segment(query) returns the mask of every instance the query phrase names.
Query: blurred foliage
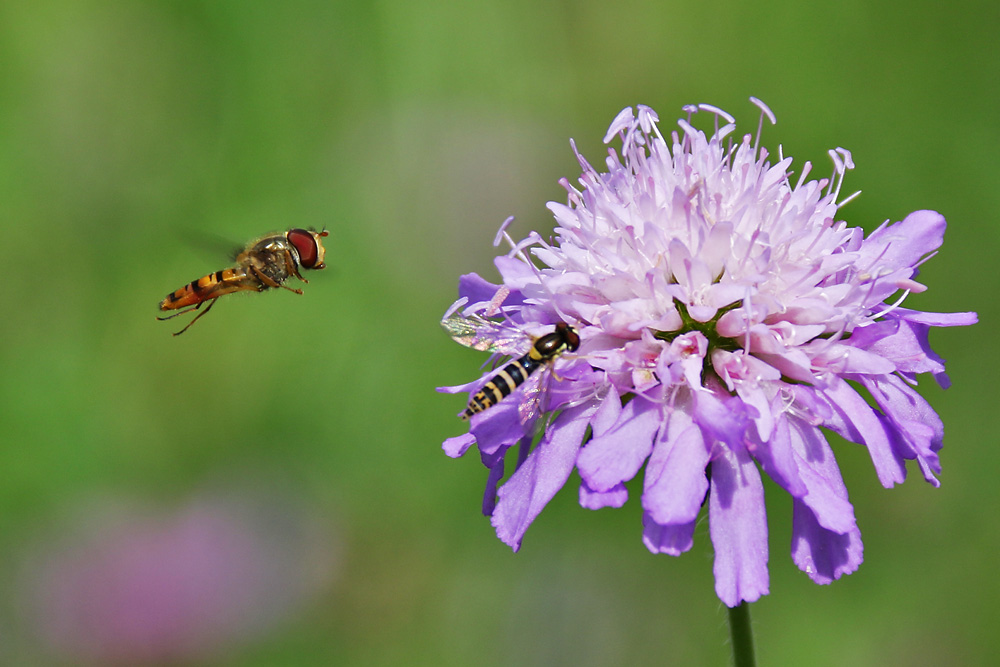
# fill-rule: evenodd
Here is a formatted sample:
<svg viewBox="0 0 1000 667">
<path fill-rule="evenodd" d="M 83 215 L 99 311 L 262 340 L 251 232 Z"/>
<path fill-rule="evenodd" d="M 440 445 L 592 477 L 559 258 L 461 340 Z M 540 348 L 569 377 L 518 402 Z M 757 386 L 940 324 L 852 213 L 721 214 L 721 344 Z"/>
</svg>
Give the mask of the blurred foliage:
<svg viewBox="0 0 1000 667">
<path fill-rule="evenodd" d="M 443 438 L 460 433 L 459 398 L 435 395 L 433 387 L 467 381 L 483 358 L 449 342 L 436 325 L 464 272 L 493 277 L 491 239 L 505 216 L 516 215 L 515 235 L 552 229 L 545 201 L 565 199 L 556 180 L 579 174 L 567 139 L 599 163 L 606 126 L 624 105 L 650 104 L 669 128 L 685 103 L 710 102 L 734 114 L 743 133 L 757 128 L 750 94 L 765 100 L 779 117 L 763 141 L 826 174 L 828 148 L 847 146 L 858 163 L 844 189 L 865 194 L 842 211 L 847 221 L 869 229 L 919 208 L 939 209 L 950 221 L 945 247 L 921 274 L 931 290 L 906 302 L 923 310 L 979 310 L 980 326 L 939 333 L 934 346 L 948 360 L 954 388 L 925 387 L 948 427 L 940 490 L 915 479 L 889 492 L 880 487 L 864 450 L 842 443 L 836 449 L 863 533 L 867 560 L 858 572 L 828 587 L 816 587 L 789 561 L 790 501 L 769 487 L 772 594 L 754 606 L 760 664 L 975 664 L 1000 651 L 992 620 L 1000 586 L 991 575 L 1000 533 L 993 529 L 1000 451 L 985 418 L 998 399 L 973 342 L 987 337 L 996 309 L 997 273 L 983 271 L 998 251 L 998 106 L 1000 5 L 993 2 L 702 2 L 425 2 L 43 0 L 0 4 L 0 221 L 6 246 L 0 290 L 0 587 L 0 663 L 43 662 L 40 633 L 24 615 L 23 561 L 56 533 L 73 509 L 105 497 L 176 507 L 219 479 L 291 489 L 335 530 L 341 555 L 337 583 L 276 630 L 227 650 L 217 664 L 497 665 L 726 664 L 724 616 L 712 589 L 711 547 L 703 524 L 692 553 L 678 559 L 650 555 L 641 544 L 637 490 L 624 509 L 589 512 L 576 505 L 575 476 L 530 529 L 521 552 L 511 555 L 478 511 L 485 473 L 474 455 L 452 462 L 439 449 Z M 170 337 L 179 326 L 155 321 L 156 303 L 169 291 L 227 264 L 205 239 L 219 236 L 235 243 L 292 226 L 329 228 L 328 271 L 311 275 L 303 297 L 284 292 L 226 298 L 182 338 Z"/>
</svg>

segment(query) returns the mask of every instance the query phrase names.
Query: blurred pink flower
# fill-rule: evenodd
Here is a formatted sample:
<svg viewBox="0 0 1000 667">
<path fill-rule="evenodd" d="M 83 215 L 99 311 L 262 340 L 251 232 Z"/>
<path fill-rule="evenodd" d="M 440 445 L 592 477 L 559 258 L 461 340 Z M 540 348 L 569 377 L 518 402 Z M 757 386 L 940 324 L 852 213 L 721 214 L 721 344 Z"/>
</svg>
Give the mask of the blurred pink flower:
<svg viewBox="0 0 1000 667">
<path fill-rule="evenodd" d="M 266 633 L 329 583 L 336 558 L 328 539 L 302 509 L 287 501 L 246 495 L 221 495 L 198 499 L 177 512 L 158 516 L 132 508 L 112 512 L 104 511 L 34 557 L 27 582 L 28 603 L 34 608 L 34 626 L 49 651 L 78 663 L 125 665 L 197 661 Z"/>
</svg>

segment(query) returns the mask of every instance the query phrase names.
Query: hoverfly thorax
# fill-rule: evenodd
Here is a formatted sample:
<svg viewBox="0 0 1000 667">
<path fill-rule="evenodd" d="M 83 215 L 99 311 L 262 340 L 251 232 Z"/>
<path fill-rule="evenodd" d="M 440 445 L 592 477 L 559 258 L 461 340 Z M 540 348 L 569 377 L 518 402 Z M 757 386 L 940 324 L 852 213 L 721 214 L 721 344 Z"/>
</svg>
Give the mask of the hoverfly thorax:
<svg viewBox="0 0 1000 667">
<path fill-rule="evenodd" d="M 566 352 L 574 352 L 579 349 L 580 339 L 574 329 L 564 322 L 558 322 L 554 331 L 539 338 L 528 353 L 540 360 L 550 360 Z"/>
<path fill-rule="evenodd" d="M 291 229 L 286 235 L 288 240 L 298 252 L 299 261 L 302 267 L 310 269 L 325 269 L 325 249 L 320 239 L 328 235 L 328 231 L 316 232 L 300 229 Z"/>
</svg>

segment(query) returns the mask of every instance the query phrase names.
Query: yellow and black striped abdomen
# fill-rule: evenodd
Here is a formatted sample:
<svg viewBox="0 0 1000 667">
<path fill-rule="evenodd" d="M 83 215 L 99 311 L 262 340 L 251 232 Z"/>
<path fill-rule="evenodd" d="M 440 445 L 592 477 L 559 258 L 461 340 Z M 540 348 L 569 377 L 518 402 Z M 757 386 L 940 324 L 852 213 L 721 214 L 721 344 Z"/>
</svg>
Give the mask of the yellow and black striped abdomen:
<svg viewBox="0 0 1000 667">
<path fill-rule="evenodd" d="M 204 276 L 178 289 L 164 298 L 159 305 L 160 310 L 164 311 L 178 309 L 198 304 L 204 301 L 237 291 L 248 290 L 258 291 L 261 285 L 260 281 L 252 277 L 244 267 L 224 269 Z"/>
<path fill-rule="evenodd" d="M 473 415 L 491 407 L 510 394 L 527 380 L 530 375 L 545 362 L 533 347 L 528 353 L 519 359 L 511 362 L 494 375 L 486 385 L 470 399 L 466 409 L 461 415 L 462 420 L 467 420 Z"/>
</svg>

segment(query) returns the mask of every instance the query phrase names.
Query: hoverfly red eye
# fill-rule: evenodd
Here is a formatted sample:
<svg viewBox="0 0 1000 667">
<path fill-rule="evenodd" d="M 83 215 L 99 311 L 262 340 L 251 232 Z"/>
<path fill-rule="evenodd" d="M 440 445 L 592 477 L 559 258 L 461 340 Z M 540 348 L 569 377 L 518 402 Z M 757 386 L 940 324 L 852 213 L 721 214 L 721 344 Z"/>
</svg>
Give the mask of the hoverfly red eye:
<svg viewBox="0 0 1000 667">
<path fill-rule="evenodd" d="M 287 238 L 294 246 L 299 254 L 300 261 L 303 267 L 308 268 L 313 268 L 316 264 L 318 257 L 317 243 L 312 233 L 301 229 L 291 229 L 287 234 Z"/>
</svg>

